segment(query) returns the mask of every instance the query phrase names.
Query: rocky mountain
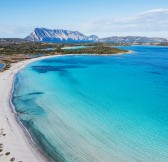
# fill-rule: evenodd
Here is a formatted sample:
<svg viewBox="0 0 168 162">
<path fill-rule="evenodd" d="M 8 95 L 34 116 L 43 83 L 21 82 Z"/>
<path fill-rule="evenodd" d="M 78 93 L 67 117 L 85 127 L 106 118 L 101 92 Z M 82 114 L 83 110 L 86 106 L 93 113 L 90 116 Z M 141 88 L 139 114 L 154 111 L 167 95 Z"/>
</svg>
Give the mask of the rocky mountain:
<svg viewBox="0 0 168 162">
<path fill-rule="evenodd" d="M 93 35 L 89 36 L 85 36 L 85 35 L 77 31 L 73 31 L 58 29 L 54 29 L 40 28 L 35 28 L 33 32 L 28 36 L 24 39 L 31 41 L 49 42 L 92 42 L 97 41 L 100 39 L 97 36 Z"/>
<path fill-rule="evenodd" d="M 164 38 L 154 37 L 148 38 L 150 37 L 132 36 L 125 36 L 121 37 L 115 36 L 99 39 L 96 35 L 86 36 L 83 34 L 77 31 L 73 31 L 60 29 L 55 29 L 39 28 L 35 28 L 33 32 L 28 36 L 25 39 L 25 40 L 37 42 L 103 42 L 122 43 L 157 43 L 168 42 L 168 40 Z"/>
<path fill-rule="evenodd" d="M 149 37 L 133 36 L 129 36 L 121 37 L 113 36 L 111 37 L 103 38 L 98 41 L 101 42 L 106 42 L 121 43 L 143 43 L 143 42 L 147 43 L 162 42 L 168 42 L 168 40 L 164 38 L 159 38 L 155 37 L 149 38 Z"/>
</svg>

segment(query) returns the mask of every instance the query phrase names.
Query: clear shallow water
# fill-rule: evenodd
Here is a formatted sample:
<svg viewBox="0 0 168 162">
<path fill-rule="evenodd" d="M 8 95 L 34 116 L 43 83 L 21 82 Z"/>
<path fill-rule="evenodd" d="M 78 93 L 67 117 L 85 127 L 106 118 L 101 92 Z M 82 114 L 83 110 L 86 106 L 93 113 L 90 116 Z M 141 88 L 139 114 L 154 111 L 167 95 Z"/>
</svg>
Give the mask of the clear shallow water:
<svg viewBox="0 0 168 162">
<path fill-rule="evenodd" d="M 142 46 L 131 46 L 129 47 L 120 47 L 125 49 L 134 50 L 133 54 L 109 56 L 66 56 L 47 59 L 30 64 L 24 69 L 18 73 L 15 83 L 15 88 L 13 96 L 13 102 L 21 120 L 31 133 L 34 139 L 54 161 L 63 162 L 98 162 L 164 162 L 168 161 L 168 47 Z"/>
</svg>

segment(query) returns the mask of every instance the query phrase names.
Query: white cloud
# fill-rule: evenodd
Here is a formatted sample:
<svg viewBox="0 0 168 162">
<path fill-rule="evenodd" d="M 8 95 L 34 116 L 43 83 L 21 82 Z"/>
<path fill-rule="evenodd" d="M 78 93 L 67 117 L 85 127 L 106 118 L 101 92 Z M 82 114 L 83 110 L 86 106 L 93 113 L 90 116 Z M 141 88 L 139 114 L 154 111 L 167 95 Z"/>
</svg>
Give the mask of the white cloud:
<svg viewBox="0 0 168 162">
<path fill-rule="evenodd" d="M 98 19 L 97 21 L 87 22 L 83 22 L 81 25 L 81 22 L 78 22 L 70 24 L 62 24 L 62 25 L 57 22 L 57 27 L 54 28 L 60 28 L 72 30 L 77 30 L 87 35 L 94 34 L 98 35 L 100 37 L 104 37 L 116 35 L 134 35 L 155 36 L 164 37 L 168 38 L 168 9 L 154 9 L 152 10 L 151 10 L 139 13 L 130 17 L 117 18 L 117 19 L 113 18 L 109 19 L 110 18 Z M 25 37 L 32 32 L 34 27 L 37 27 L 35 26 L 27 26 L 23 25 L 17 26 L 1 25 L 0 23 L 0 37 Z M 55 27 L 47 26 L 43 27 L 53 28 Z"/>
<path fill-rule="evenodd" d="M 0 24 L 0 38 L 21 38 L 26 37 L 29 33 L 33 31 L 34 27 L 32 26 L 24 26 L 22 25 L 18 26 L 10 25 L 6 25 Z"/>
<path fill-rule="evenodd" d="M 152 10 L 140 13 L 141 14 L 136 15 L 134 19 L 135 21 L 136 22 L 143 25 L 145 24 L 143 23 L 147 24 L 151 24 L 149 25 L 154 24 L 158 26 L 156 27 L 163 27 L 163 25 L 167 25 L 168 23 L 168 9 L 154 9 L 156 10 Z"/>
<path fill-rule="evenodd" d="M 138 14 L 131 17 L 126 18 L 114 19 L 104 19 L 98 20 L 94 22 L 90 22 L 90 24 L 88 24 L 88 27 L 91 27 L 85 32 L 89 32 L 90 33 L 95 31 L 99 33 L 108 33 L 108 37 L 110 32 L 111 34 L 111 35 L 123 33 L 127 33 L 129 35 L 133 35 L 136 33 L 141 33 L 141 35 L 148 35 L 152 33 L 155 33 L 155 36 L 161 36 L 168 37 L 168 35 L 166 36 L 166 35 L 168 32 L 168 9 L 153 9 L 155 10 L 146 11 Z"/>
</svg>

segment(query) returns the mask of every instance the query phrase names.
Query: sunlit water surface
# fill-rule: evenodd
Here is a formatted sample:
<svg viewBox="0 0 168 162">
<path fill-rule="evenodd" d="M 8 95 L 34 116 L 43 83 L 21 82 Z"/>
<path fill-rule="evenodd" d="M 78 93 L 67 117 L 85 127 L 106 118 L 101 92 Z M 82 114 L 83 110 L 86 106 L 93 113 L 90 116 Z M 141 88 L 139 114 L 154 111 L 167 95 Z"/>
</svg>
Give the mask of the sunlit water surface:
<svg viewBox="0 0 168 162">
<path fill-rule="evenodd" d="M 35 141 L 54 161 L 61 162 L 168 162 L 168 47 L 144 46 L 130 46 L 128 47 L 120 47 L 126 49 L 133 50 L 135 53 L 122 55 L 108 56 L 79 56 L 75 55 L 69 56 L 60 56 L 32 63 L 18 73 L 16 77 L 13 98 L 13 102 L 21 120 L 30 132 Z"/>
</svg>

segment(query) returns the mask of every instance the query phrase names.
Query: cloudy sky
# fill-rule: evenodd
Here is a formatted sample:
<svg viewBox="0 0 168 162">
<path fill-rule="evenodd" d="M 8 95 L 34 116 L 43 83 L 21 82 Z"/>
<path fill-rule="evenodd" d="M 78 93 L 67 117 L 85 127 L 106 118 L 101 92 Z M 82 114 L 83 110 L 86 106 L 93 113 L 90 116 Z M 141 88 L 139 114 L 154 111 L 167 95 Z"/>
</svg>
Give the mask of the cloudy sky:
<svg viewBox="0 0 168 162">
<path fill-rule="evenodd" d="M 134 0 L 0 0 L 0 37 L 18 37 L 23 38 L 27 36 L 36 27 L 44 27 L 54 29 L 60 28 L 62 29 L 77 30 L 87 35 L 94 34 L 98 35 L 100 37 L 117 36 L 136 35 L 154 37 L 163 37 L 168 38 L 168 0 L 140 0 L 137 2 Z"/>
</svg>

